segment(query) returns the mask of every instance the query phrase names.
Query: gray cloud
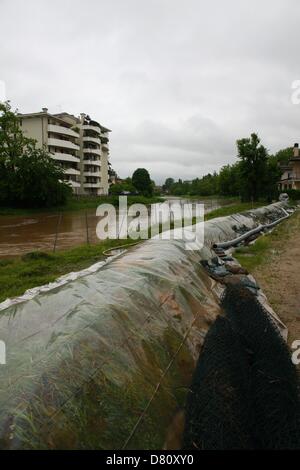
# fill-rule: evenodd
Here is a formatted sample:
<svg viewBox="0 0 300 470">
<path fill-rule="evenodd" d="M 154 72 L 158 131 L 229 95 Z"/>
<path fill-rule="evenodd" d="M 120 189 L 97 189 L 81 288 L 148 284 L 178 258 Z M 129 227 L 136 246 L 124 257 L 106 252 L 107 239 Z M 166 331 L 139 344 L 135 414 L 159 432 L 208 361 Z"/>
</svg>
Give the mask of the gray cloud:
<svg viewBox="0 0 300 470">
<path fill-rule="evenodd" d="M 189 179 L 220 168 L 223 164 L 234 161 L 236 153 L 235 140 L 257 131 L 271 152 L 299 140 L 298 127 L 300 107 L 291 104 L 291 82 L 300 78 L 298 54 L 300 22 L 300 9 L 298 0 L 247 0 L 240 2 L 233 0 L 188 0 L 184 2 L 177 0 L 113 0 L 109 2 L 101 0 L 53 0 L 49 2 L 41 0 L 0 0 L 1 27 L 0 32 L 0 80 L 5 80 L 8 98 L 23 112 L 35 111 L 46 105 L 52 113 L 64 110 L 74 113 L 86 112 L 113 130 L 111 138 L 111 162 L 121 176 L 127 176 L 138 166 L 146 166 L 158 182 L 169 176 Z"/>
</svg>

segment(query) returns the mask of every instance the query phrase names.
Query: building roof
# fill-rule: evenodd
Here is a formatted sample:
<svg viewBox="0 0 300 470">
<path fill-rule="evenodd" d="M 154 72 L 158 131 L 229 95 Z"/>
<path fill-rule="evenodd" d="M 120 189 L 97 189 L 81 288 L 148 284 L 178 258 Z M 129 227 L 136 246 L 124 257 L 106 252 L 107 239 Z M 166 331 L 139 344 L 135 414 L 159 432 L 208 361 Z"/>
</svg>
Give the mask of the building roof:
<svg viewBox="0 0 300 470">
<path fill-rule="evenodd" d="M 69 118 L 73 120 L 77 123 L 81 122 L 80 121 L 79 118 L 74 115 L 71 114 L 66 112 L 61 112 L 63 113 L 58 113 L 51 115 L 55 117 L 61 118 L 63 119 L 65 117 Z"/>
<path fill-rule="evenodd" d="M 71 124 L 67 122 L 61 117 L 60 117 L 61 115 L 50 114 L 50 113 L 45 111 L 41 111 L 41 112 L 32 113 L 28 113 L 22 114 L 23 113 L 18 113 L 18 116 L 23 119 L 24 118 L 44 117 L 50 117 L 56 119 L 61 122 L 65 124 L 67 124 L 66 123 L 70 125 Z"/>
<path fill-rule="evenodd" d="M 74 120 L 77 123 L 81 122 L 79 118 L 73 115 L 66 112 L 51 114 L 47 111 L 42 110 L 41 112 L 30 113 L 26 113 L 22 114 L 23 113 L 18 113 L 19 118 L 26 118 L 41 117 L 45 116 L 54 118 L 64 123 L 66 123 L 71 124 L 65 120 L 64 117 L 70 118 Z M 104 126 L 97 122 L 102 132 L 113 132 L 108 128 L 104 127 Z"/>
<path fill-rule="evenodd" d="M 100 129 L 101 127 L 102 132 L 113 132 L 111 130 L 105 127 L 100 124 Z"/>
</svg>

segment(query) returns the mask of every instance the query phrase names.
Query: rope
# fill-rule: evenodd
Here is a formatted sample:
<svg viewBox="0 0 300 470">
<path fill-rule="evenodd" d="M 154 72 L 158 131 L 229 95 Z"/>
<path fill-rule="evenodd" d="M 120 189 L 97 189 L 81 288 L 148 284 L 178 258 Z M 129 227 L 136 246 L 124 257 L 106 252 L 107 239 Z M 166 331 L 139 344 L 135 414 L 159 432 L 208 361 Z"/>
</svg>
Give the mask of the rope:
<svg viewBox="0 0 300 470">
<path fill-rule="evenodd" d="M 111 248 L 110 248 L 106 250 L 102 253 L 103 255 L 108 257 L 111 256 L 110 252 L 118 249 L 127 248 L 133 246 L 134 246 L 143 242 L 145 240 L 138 240 L 140 241 L 129 244 L 125 244 L 121 245 Z"/>
</svg>

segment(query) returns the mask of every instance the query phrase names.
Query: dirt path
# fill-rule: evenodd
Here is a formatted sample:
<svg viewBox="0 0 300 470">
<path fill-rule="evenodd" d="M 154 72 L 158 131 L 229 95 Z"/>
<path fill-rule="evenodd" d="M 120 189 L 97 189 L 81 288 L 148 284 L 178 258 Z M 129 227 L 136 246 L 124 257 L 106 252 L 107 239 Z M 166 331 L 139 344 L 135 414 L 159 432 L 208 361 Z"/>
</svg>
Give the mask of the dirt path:
<svg viewBox="0 0 300 470">
<path fill-rule="evenodd" d="M 270 255 L 265 263 L 258 266 L 252 273 L 267 296 L 269 301 L 273 308 L 289 329 L 288 342 L 290 345 L 295 340 L 300 340 L 300 211 L 298 210 L 291 218 L 283 224 L 277 238 L 272 240 Z"/>
</svg>

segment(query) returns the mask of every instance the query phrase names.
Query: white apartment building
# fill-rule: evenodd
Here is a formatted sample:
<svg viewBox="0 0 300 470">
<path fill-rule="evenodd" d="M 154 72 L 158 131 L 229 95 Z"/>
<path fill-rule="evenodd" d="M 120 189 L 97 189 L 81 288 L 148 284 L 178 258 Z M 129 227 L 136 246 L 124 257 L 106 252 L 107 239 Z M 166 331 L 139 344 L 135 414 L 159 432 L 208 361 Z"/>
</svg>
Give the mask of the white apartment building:
<svg viewBox="0 0 300 470">
<path fill-rule="evenodd" d="M 98 123 L 85 114 L 81 114 L 79 118 L 67 113 L 50 114 L 47 108 L 43 108 L 41 112 L 26 114 L 19 114 L 21 127 L 25 136 L 35 139 L 39 148 L 44 147 L 49 152 L 53 159 L 60 163 L 64 170 L 65 174 L 65 180 L 69 183 L 76 194 L 97 195 L 104 195 L 108 193 L 110 183 L 109 180 L 109 133 L 111 131 Z"/>
</svg>

